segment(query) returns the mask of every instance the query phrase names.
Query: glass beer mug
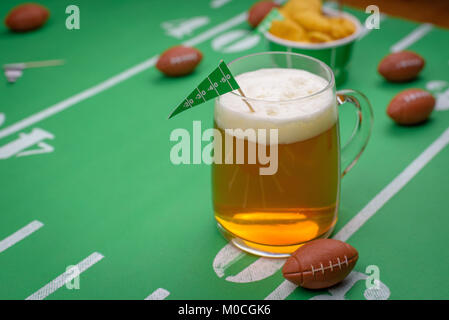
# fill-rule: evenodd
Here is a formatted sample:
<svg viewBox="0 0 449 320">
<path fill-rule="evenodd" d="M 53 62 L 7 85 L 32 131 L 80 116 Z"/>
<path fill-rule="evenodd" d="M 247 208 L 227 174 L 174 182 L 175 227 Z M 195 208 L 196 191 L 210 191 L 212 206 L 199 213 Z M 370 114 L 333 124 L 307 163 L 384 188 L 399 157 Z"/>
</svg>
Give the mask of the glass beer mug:
<svg viewBox="0 0 449 320">
<path fill-rule="evenodd" d="M 334 77 L 331 69 L 321 61 L 304 55 L 285 52 L 268 52 L 249 55 L 235 60 L 228 65 L 245 95 L 237 91 L 231 92 L 217 98 L 215 102 L 214 127 L 217 134 L 214 138 L 214 162 L 212 166 L 212 185 L 214 214 L 219 228 L 223 235 L 241 249 L 254 254 L 269 257 L 285 257 L 307 241 L 328 237 L 336 224 L 339 202 L 341 177 L 354 165 L 369 140 L 372 124 L 372 109 L 365 95 L 352 90 L 343 90 L 336 92 Z M 350 140 L 342 148 L 340 144 L 337 106 L 347 102 L 353 104 L 357 113 L 357 122 Z"/>
</svg>

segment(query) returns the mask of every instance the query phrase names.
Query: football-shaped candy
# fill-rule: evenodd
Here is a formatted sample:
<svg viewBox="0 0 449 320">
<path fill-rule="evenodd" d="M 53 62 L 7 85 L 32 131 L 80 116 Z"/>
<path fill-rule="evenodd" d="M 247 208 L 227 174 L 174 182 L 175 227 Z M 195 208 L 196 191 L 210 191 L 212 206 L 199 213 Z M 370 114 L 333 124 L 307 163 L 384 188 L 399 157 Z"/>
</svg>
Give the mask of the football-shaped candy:
<svg viewBox="0 0 449 320">
<path fill-rule="evenodd" d="M 427 119 L 433 110 L 436 102 L 435 98 L 427 91 L 420 89 L 408 89 L 399 93 L 392 99 L 387 108 L 387 115 L 397 123 L 403 125 L 412 125 L 420 123 Z"/>
<path fill-rule="evenodd" d="M 318 239 L 307 243 L 296 250 L 287 260 L 282 269 L 283 276 L 288 280 L 302 287 L 310 289 L 320 289 L 332 286 L 340 282 L 348 275 L 355 265 L 358 258 L 358 254 L 357 250 L 348 244 L 338 240 L 330 239 Z"/>
<path fill-rule="evenodd" d="M 11 10 L 5 19 L 5 25 L 11 30 L 17 32 L 24 32 L 36 29 L 44 25 L 49 17 L 49 13 L 48 9 L 41 5 L 32 3 L 28 3 L 17 6 Z"/>
<path fill-rule="evenodd" d="M 255 3 L 250 9 L 248 13 L 248 22 L 251 27 L 256 28 L 259 24 L 271 10 L 272 8 L 276 7 L 276 8 L 280 7 L 280 5 L 272 1 L 262 1 Z"/>
<path fill-rule="evenodd" d="M 413 52 L 409 51 L 402 51 L 394 53 L 388 55 L 382 59 L 378 66 L 378 72 L 387 80 L 393 82 L 403 82 L 412 80 L 416 78 L 419 73 L 423 68 L 425 64 L 425 60 L 419 55 Z"/>
<path fill-rule="evenodd" d="M 186 75 L 190 73 L 195 69 L 202 59 L 202 53 L 198 50 L 194 48 L 190 47 L 182 46 L 176 46 L 167 50 L 161 54 L 158 60 L 156 65 L 157 69 L 166 75 L 173 77 Z"/>
</svg>

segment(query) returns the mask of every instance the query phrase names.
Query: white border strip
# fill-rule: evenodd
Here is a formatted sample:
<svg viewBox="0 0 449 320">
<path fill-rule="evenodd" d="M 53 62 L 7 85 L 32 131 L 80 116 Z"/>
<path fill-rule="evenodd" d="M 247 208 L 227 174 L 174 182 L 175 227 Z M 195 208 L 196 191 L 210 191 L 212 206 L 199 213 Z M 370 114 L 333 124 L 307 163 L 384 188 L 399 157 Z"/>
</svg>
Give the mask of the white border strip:
<svg viewBox="0 0 449 320">
<path fill-rule="evenodd" d="M 0 139 L 16 132 L 54 115 L 70 107 L 95 95 L 110 88 L 123 81 L 153 66 L 157 61 L 157 55 L 111 78 L 97 85 L 58 103 L 43 110 L 20 121 L 10 126 L 0 130 Z"/>
<path fill-rule="evenodd" d="M 42 300 L 60 288 L 66 283 L 72 280 L 104 258 L 104 256 L 97 252 L 95 252 L 90 255 L 80 262 L 75 266 L 79 272 L 67 271 L 59 276 L 37 291 L 25 299 L 28 300 Z"/>
<path fill-rule="evenodd" d="M 355 216 L 332 238 L 336 239 L 346 241 L 381 208 L 389 200 L 397 193 L 428 163 L 449 143 L 449 127 L 440 136 L 411 163 L 391 182 L 380 192 Z M 296 286 L 285 279 L 275 290 L 264 299 L 271 300 L 275 299 L 282 300 L 286 298 L 295 290 Z"/>
<path fill-rule="evenodd" d="M 159 55 L 156 55 L 135 66 L 128 69 L 106 80 L 95 86 L 85 90 L 73 96 L 43 110 L 1 130 L 0 131 L 0 139 L 19 131 L 25 128 L 50 117 L 72 106 L 114 86 L 121 82 L 126 80 L 152 67 L 156 64 Z M 183 44 L 187 46 L 194 46 L 211 38 L 217 34 L 244 22 L 247 16 L 246 12 L 238 15 L 225 22 L 214 27 L 198 36 L 184 42 Z"/>
<path fill-rule="evenodd" d="M 161 288 L 159 288 L 156 290 L 144 299 L 145 300 L 164 300 L 168 295 L 169 297 L 170 292 L 165 289 Z"/>
<path fill-rule="evenodd" d="M 22 240 L 30 235 L 45 225 L 42 222 L 35 220 L 30 223 L 17 231 L 0 242 L 0 253 L 4 251 L 18 242 Z"/>
<path fill-rule="evenodd" d="M 226 30 L 242 23 L 246 21 L 247 17 L 247 14 L 248 13 L 244 12 L 211 29 L 201 34 L 196 37 L 186 41 L 183 44 L 187 46 L 195 46 L 201 43 Z"/>
<path fill-rule="evenodd" d="M 391 47 L 390 50 L 392 52 L 396 52 L 401 51 L 407 48 L 411 45 L 419 40 L 432 30 L 433 26 L 432 24 L 426 23 L 422 24 L 405 37 Z"/>
</svg>

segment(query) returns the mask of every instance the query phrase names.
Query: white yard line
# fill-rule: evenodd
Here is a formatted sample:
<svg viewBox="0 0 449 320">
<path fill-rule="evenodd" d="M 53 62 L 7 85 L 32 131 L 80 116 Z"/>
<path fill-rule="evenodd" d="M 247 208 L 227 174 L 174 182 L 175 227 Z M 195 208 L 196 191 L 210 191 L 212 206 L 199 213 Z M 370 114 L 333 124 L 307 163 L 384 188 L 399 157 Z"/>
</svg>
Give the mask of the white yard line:
<svg viewBox="0 0 449 320">
<path fill-rule="evenodd" d="M 45 225 L 41 222 L 36 220 L 30 223 L 17 231 L 11 235 L 1 241 L 0 242 L 0 253 L 4 251 L 18 242 L 22 240 L 30 235 L 34 232 L 41 228 L 41 227 Z"/>
<path fill-rule="evenodd" d="M 431 161 L 442 149 L 448 145 L 449 141 L 449 127 L 437 139 L 414 160 L 380 192 L 355 216 L 332 238 L 336 239 L 346 241 L 364 224 L 377 212 L 383 207 L 383 205 L 402 189 L 418 172 L 423 169 L 425 165 Z M 268 295 L 265 299 L 284 299 L 290 295 L 295 289 L 297 287 L 285 279 L 275 290 Z"/>
<path fill-rule="evenodd" d="M 94 252 L 76 265 L 78 273 L 67 271 L 60 275 L 56 278 L 40 289 L 25 299 L 27 300 L 42 300 L 60 288 L 68 282 L 69 282 L 82 273 L 104 258 L 104 256 L 98 252 Z"/>
<path fill-rule="evenodd" d="M 432 30 L 433 26 L 432 24 L 424 23 L 426 24 L 422 24 L 405 37 L 391 47 L 390 50 L 392 52 L 396 52 L 401 51 L 405 49 L 422 38 L 428 33 Z"/>
<path fill-rule="evenodd" d="M 353 218 L 334 236 L 334 238 L 342 241 L 346 241 L 370 218 L 389 200 L 398 192 L 432 159 L 449 143 L 449 128 L 443 132 L 443 134 L 439 137 L 413 161 L 392 181 L 380 192 Z"/>
<path fill-rule="evenodd" d="M 45 109 L 13 124 L 1 130 L 0 131 L 0 139 L 10 135 L 32 125 L 48 118 L 58 113 L 71 107 L 76 104 L 96 95 L 152 67 L 156 64 L 158 58 L 158 54 L 98 84 Z M 246 19 L 246 11 L 230 19 L 191 39 L 184 42 L 183 44 L 189 46 L 194 46 L 199 44 L 228 29 L 233 27 L 245 21 Z"/>
<path fill-rule="evenodd" d="M 247 12 L 244 12 L 211 29 L 201 34 L 196 37 L 191 39 L 184 42 L 184 45 L 189 46 L 195 46 L 203 42 L 224 31 L 242 23 L 246 21 L 247 16 Z"/>
<path fill-rule="evenodd" d="M 145 300 L 164 300 L 168 295 L 169 297 L 170 292 L 162 288 L 159 288 L 156 290 L 144 299 Z"/>
<path fill-rule="evenodd" d="M 0 139 L 21 130 L 38 122 L 46 119 L 64 110 L 101 92 L 106 90 L 123 81 L 155 65 L 158 57 L 157 56 L 149 59 L 105 81 L 95 86 L 81 92 L 71 97 L 30 116 L 4 129 L 0 130 Z"/>
</svg>

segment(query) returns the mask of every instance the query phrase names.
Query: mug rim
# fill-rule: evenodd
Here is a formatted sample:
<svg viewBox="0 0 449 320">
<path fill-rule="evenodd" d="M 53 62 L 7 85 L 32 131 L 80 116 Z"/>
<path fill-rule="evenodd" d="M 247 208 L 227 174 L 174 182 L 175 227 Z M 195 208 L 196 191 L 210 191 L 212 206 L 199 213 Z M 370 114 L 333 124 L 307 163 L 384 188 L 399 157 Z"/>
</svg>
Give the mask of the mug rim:
<svg viewBox="0 0 449 320">
<path fill-rule="evenodd" d="M 354 16 L 346 12 L 340 12 L 336 10 L 329 8 L 324 8 L 323 6 L 323 11 L 333 16 L 343 16 L 348 19 L 355 24 L 356 30 L 353 34 L 347 37 L 340 39 L 324 43 L 318 43 L 314 44 L 304 43 L 283 39 L 276 36 L 272 34 L 268 31 L 264 33 L 265 38 L 269 41 L 282 45 L 286 47 L 301 49 L 316 50 L 326 49 L 339 47 L 348 44 L 357 40 L 361 36 L 362 32 L 362 26 L 359 20 Z"/>
<path fill-rule="evenodd" d="M 308 95 L 286 100 L 278 100 L 280 101 L 255 98 L 247 97 L 243 96 L 238 93 L 231 91 L 230 93 L 238 97 L 243 100 L 248 101 L 270 102 L 283 103 L 287 103 L 294 102 L 307 99 L 321 94 L 334 87 L 335 85 L 335 77 L 333 72 L 331 68 L 325 63 L 320 60 L 310 56 L 293 52 L 275 51 L 267 51 L 265 52 L 260 52 L 246 55 L 235 59 L 228 63 L 227 65 L 230 66 L 234 63 L 244 59 L 249 58 L 256 56 L 263 55 L 277 55 L 294 56 L 311 60 L 319 64 L 321 68 L 325 70 L 330 76 L 330 80 L 322 78 L 327 81 L 327 85 L 318 91 Z M 294 68 L 286 68 L 289 69 L 296 69 Z M 317 76 L 322 77 L 315 74 Z"/>
</svg>

